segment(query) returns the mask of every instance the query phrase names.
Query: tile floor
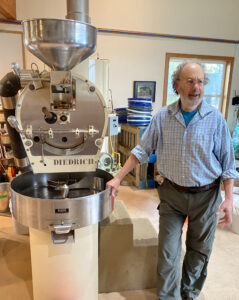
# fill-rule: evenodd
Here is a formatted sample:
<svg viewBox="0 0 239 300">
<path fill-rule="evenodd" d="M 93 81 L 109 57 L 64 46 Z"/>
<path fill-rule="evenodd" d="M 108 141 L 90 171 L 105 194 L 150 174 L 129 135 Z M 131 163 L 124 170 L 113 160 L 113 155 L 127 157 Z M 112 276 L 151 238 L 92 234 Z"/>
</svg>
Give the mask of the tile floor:
<svg viewBox="0 0 239 300">
<path fill-rule="evenodd" d="M 32 288 L 30 259 L 29 240 L 28 236 L 21 236 L 14 233 L 10 218 L 0 216 L 0 300 L 32 300 Z M 205 286 L 198 300 L 239 300 L 239 235 L 227 230 L 222 230 L 218 227 L 213 252 L 209 265 L 208 276 Z M 131 217 L 148 217 L 151 221 L 158 232 L 158 212 L 156 209 L 159 201 L 156 189 L 144 190 L 139 190 L 134 187 L 121 186 L 117 195 L 117 199 L 124 201 Z M 99 300 L 157 300 L 155 288 L 150 290 L 128 291 L 113 293 L 99 295 Z"/>
</svg>

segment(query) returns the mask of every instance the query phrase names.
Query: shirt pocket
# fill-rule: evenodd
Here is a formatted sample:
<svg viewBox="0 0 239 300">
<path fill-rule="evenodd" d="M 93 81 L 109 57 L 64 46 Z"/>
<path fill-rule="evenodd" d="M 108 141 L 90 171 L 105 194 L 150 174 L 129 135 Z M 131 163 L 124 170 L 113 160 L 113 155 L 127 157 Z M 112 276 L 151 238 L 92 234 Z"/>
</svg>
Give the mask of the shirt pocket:
<svg viewBox="0 0 239 300">
<path fill-rule="evenodd" d="M 209 155 L 211 152 L 213 148 L 213 132 L 208 132 L 210 131 L 205 130 L 205 132 L 198 132 L 191 135 L 191 137 L 189 137 L 191 151 L 194 153 L 196 151 L 199 156 L 203 154 L 205 155 Z"/>
</svg>

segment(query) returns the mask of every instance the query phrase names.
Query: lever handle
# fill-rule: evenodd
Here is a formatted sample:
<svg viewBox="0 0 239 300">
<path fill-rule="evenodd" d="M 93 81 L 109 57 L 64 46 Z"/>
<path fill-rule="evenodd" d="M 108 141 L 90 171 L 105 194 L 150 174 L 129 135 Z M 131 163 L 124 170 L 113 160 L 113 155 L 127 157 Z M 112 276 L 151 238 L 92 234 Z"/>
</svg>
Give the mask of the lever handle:
<svg viewBox="0 0 239 300">
<path fill-rule="evenodd" d="M 17 129 L 15 130 L 19 133 L 21 133 L 21 130 L 18 122 L 15 116 L 12 115 L 8 117 L 7 120 L 11 127 L 15 129 Z"/>
</svg>

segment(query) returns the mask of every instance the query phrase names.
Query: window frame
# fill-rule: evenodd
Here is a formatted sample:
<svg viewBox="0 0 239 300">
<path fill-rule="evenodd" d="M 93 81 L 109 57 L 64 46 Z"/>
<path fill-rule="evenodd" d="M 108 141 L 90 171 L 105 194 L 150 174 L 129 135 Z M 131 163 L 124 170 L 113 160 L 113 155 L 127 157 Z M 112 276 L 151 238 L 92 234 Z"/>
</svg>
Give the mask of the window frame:
<svg viewBox="0 0 239 300">
<path fill-rule="evenodd" d="M 232 75 L 234 63 L 234 57 L 221 56 L 199 55 L 192 54 L 170 53 L 166 53 L 165 62 L 164 78 L 163 97 L 163 106 L 167 106 L 167 98 L 168 90 L 167 92 L 168 82 L 169 62 L 171 58 L 193 59 L 198 60 L 207 60 L 210 62 L 214 61 L 216 62 L 221 61 L 225 63 L 225 74 L 223 82 L 222 93 L 222 98 L 220 106 L 220 111 L 224 116 L 226 120 L 228 116 L 228 111 L 230 96 L 231 85 L 232 79 Z"/>
</svg>

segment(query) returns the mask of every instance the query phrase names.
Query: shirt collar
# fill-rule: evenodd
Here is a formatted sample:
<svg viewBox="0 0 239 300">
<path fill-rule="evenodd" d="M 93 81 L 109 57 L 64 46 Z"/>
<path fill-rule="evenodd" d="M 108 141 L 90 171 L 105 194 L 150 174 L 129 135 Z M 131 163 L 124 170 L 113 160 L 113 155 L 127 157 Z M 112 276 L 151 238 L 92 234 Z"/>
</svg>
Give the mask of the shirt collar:
<svg viewBox="0 0 239 300">
<path fill-rule="evenodd" d="M 201 117 L 203 117 L 212 111 L 213 111 L 213 107 L 206 102 L 206 100 L 202 100 L 201 105 L 199 109 L 199 113 Z M 169 114 L 174 115 L 175 115 L 179 112 L 181 108 L 180 107 L 180 99 L 178 99 L 178 100 L 168 106 L 168 110 Z"/>
<path fill-rule="evenodd" d="M 169 114 L 174 115 L 176 115 L 180 110 L 180 99 L 178 99 L 178 100 L 174 102 L 168 106 L 168 110 Z"/>
<path fill-rule="evenodd" d="M 203 117 L 209 113 L 213 111 L 213 107 L 209 104 L 205 101 L 207 100 L 202 100 L 201 107 L 200 105 L 199 112 L 200 116 Z"/>
</svg>

